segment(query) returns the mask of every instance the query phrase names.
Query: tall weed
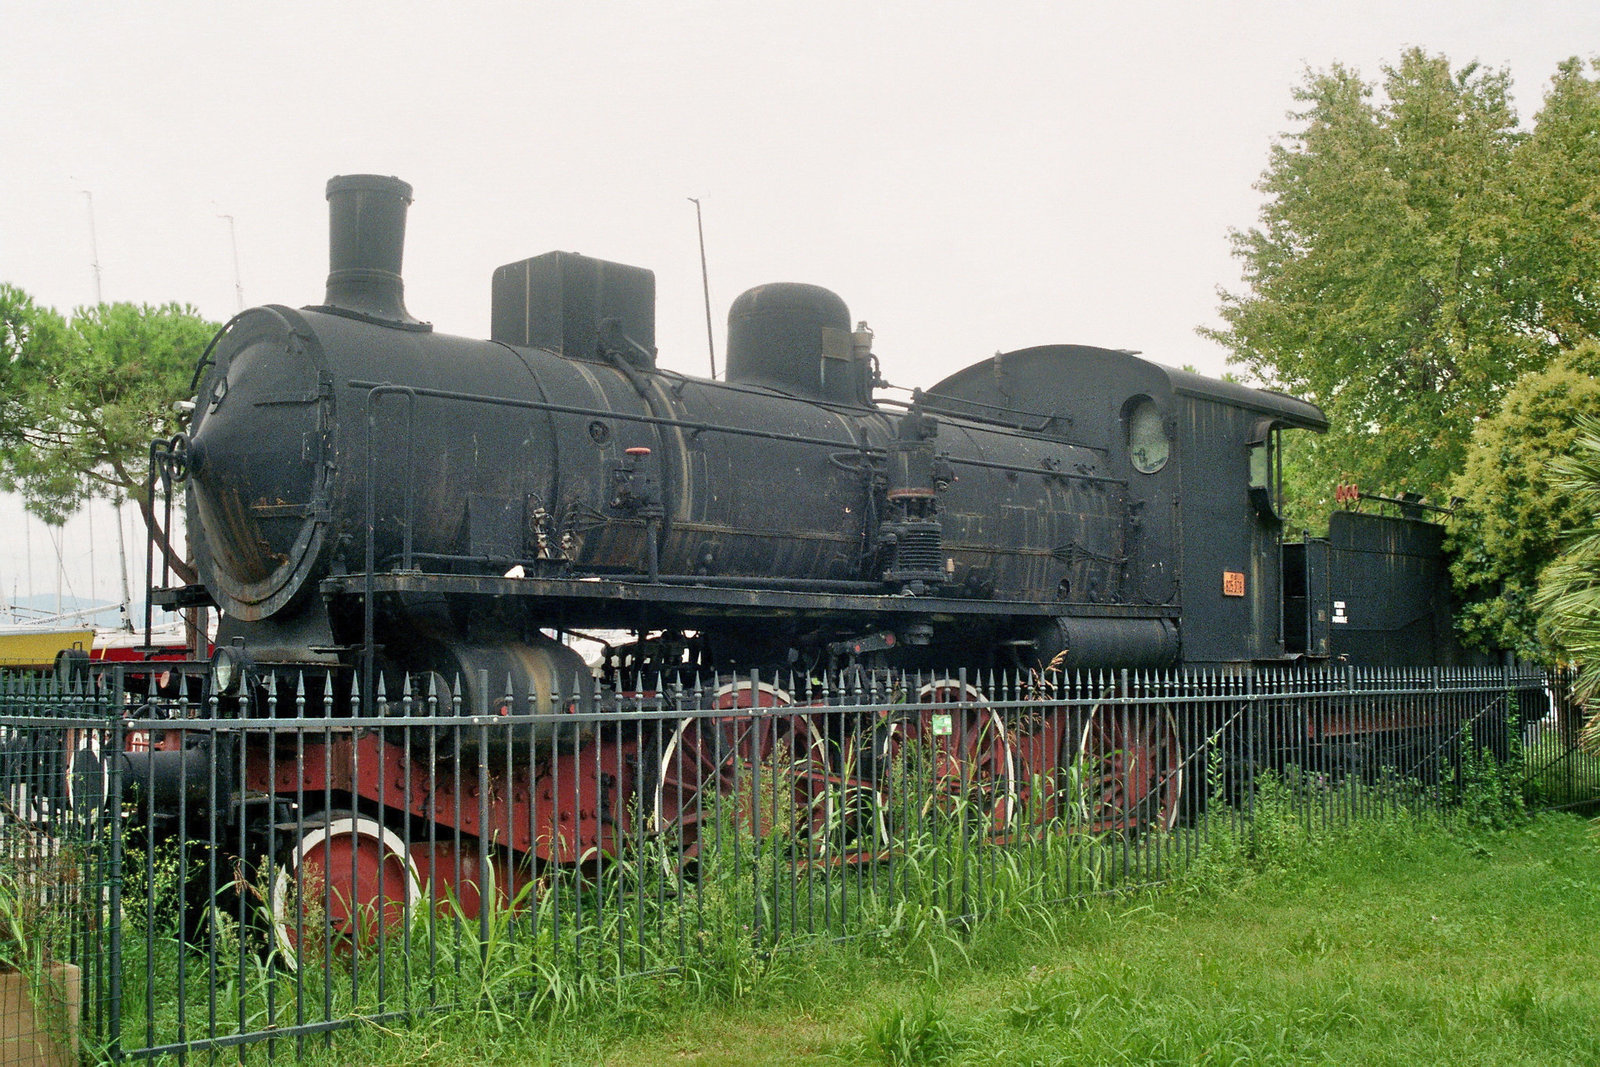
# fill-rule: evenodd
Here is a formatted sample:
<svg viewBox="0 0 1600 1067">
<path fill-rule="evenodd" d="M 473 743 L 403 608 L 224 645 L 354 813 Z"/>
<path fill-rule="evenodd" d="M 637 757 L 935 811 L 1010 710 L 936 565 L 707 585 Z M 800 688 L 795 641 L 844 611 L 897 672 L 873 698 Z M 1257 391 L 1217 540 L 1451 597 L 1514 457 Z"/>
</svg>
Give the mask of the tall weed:
<svg viewBox="0 0 1600 1067">
<path fill-rule="evenodd" d="M 1503 721 L 1491 725 L 1481 740 L 1470 726 L 1462 740 L 1456 776 L 1450 796 L 1461 829 L 1468 831 L 1497 831 L 1521 824 L 1527 817 L 1526 773 L 1515 696 L 1508 693 L 1509 709 Z M 1503 758 L 1496 756 L 1494 740 L 1501 740 L 1504 751 Z"/>
<path fill-rule="evenodd" d="M 880 1062 L 891 1067 L 918 1067 L 948 1063 L 958 1055 L 960 1044 L 955 1029 L 947 1020 L 943 1009 L 930 1000 L 925 1000 L 909 1010 L 897 1005 L 892 1007 L 869 1029 L 864 1042 L 865 1049 Z"/>
</svg>

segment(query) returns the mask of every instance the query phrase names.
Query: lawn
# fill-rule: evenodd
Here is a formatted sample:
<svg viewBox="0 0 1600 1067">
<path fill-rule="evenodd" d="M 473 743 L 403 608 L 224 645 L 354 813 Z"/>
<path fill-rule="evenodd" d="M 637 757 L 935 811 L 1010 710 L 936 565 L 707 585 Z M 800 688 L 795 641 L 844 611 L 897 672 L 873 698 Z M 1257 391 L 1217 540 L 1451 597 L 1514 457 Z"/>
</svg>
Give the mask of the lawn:
<svg viewBox="0 0 1600 1067">
<path fill-rule="evenodd" d="M 327 1063 L 479 1064 L 484 1063 L 1313 1063 L 1600 1064 L 1600 843 L 1594 824 L 1570 815 L 1544 815 L 1505 831 L 1468 833 L 1396 817 L 1363 823 L 1308 843 L 1296 832 L 1264 823 L 1255 842 L 1226 843 L 1170 888 L 989 921 L 970 932 L 920 924 L 883 938 L 750 959 L 721 971 L 701 970 L 693 983 L 667 978 L 596 990 L 559 1011 L 425 1017 L 404 1031 L 343 1033 L 318 1058 Z"/>
</svg>

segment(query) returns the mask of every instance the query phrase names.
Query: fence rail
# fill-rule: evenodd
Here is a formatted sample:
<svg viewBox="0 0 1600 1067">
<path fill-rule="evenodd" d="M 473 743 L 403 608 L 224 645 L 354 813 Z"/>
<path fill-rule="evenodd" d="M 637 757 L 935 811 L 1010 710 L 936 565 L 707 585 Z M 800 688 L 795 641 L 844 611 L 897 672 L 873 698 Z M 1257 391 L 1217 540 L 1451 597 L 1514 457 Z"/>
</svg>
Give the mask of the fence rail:
<svg viewBox="0 0 1600 1067">
<path fill-rule="evenodd" d="M 90 678 L 0 677 L 0 902 L 25 921 L 36 958 L 74 961 L 84 971 L 85 1041 L 112 1060 L 255 1045 L 263 1055 L 294 1055 L 338 1027 L 475 1002 L 490 977 L 514 974 L 528 996 L 553 998 L 632 975 L 682 970 L 813 941 L 882 933 L 913 912 L 951 922 L 1159 881 L 1182 869 L 1216 834 L 1249 835 L 1256 806 L 1268 795 L 1311 829 L 1386 810 L 1447 810 L 1487 774 L 1544 807 L 1583 804 L 1600 797 L 1596 762 L 1575 748 L 1583 714 L 1567 700 L 1567 678 L 1524 669 L 1109 672 L 1057 675 L 851 673 L 821 677 L 652 677 L 604 685 L 588 679 L 471 715 L 443 679 L 409 679 L 366 698 L 293 676 L 258 679 L 249 696 L 187 700 L 182 685 L 118 668 Z"/>
</svg>

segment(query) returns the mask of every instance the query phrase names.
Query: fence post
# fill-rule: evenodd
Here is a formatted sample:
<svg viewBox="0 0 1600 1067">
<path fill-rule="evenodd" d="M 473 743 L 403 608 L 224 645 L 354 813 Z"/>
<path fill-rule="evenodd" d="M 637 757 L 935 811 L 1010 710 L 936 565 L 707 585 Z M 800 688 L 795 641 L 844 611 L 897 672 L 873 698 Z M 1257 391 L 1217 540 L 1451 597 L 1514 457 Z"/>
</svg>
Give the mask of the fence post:
<svg viewBox="0 0 1600 1067">
<path fill-rule="evenodd" d="M 1256 843 L 1255 803 L 1257 786 L 1257 752 L 1259 717 L 1259 704 L 1254 670 L 1245 673 L 1246 741 L 1247 753 L 1244 816 L 1252 849 Z"/>
<path fill-rule="evenodd" d="M 121 1059 L 122 973 L 122 942 L 123 838 L 122 831 L 123 787 L 122 760 L 110 757 L 112 753 L 121 753 L 125 747 L 125 727 L 121 713 L 124 668 L 119 665 L 113 668 L 113 688 L 107 710 L 112 734 L 105 759 L 109 769 L 106 788 L 107 802 L 102 810 L 110 828 L 108 869 L 106 873 L 109 938 L 106 967 L 108 1001 L 107 1050 L 109 1058 L 114 1061 Z"/>
</svg>

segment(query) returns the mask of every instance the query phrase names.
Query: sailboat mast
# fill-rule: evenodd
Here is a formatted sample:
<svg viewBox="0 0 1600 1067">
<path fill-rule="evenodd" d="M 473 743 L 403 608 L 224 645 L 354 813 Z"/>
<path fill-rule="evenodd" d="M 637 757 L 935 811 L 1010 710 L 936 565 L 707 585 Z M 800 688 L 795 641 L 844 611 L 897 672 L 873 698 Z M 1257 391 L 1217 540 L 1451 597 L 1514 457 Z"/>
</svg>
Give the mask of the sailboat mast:
<svg viewBox="0 0 1600 1067">
<path fill-rule="evenodd" d="M 116 519 L 122 596 L 120 606 L 120 628 L 127 632 L 133 632 L 133 625 L 131 617 L 131 599 L 129 577 L 123 521 L 122 500 L 116 502 Z"/>
</svg>

